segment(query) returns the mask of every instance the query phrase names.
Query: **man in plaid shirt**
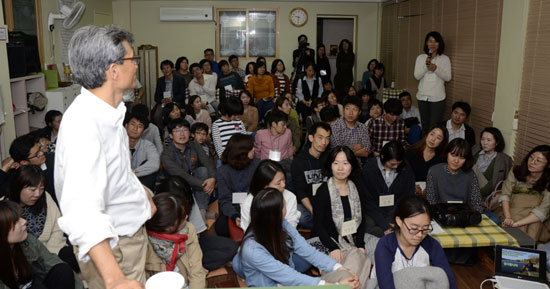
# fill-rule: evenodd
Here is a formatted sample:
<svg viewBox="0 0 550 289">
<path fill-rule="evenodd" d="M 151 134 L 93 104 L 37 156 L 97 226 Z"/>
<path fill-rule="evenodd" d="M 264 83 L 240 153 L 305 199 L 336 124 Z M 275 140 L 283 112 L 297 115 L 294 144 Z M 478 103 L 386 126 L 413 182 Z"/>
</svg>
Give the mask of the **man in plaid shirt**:
<svg viewBox="0 0 550 289">
<path fill-rule="evenodd" d="M 373 147 L 373 154 L 378 155 L 382 149 L 383 145 L 387 142 L 395 140 L 402 144 L 404 147 L 408 145 L 406 141 L 405 128 L 405 122 L 399 118 L 402 111 L 402 105 L 398 99 L 388 99 L 384 104 L 384 114 L 372 120 L 369 125 L 368 130 L 370 137 L 370 141 Z"/>
<path fill-rule="evenodd" d="M 343 102 L 344 111 L 343 112 L 343 117 L 337 120 L 331 124 L 332 133 L 331 138 L 331 146 L 333 147 L 343 145 L 347 146 L 352 149 L 356 157 L 360 158 L 363 157 L 368 157 L 369 153 L 371 150 L 371 145 L 367 128 L 364 124 L 357 121 L 361 113 L 361 106 L 362 104 L 360 98 L 356 96 L 348 96 Z"/>
</svg>

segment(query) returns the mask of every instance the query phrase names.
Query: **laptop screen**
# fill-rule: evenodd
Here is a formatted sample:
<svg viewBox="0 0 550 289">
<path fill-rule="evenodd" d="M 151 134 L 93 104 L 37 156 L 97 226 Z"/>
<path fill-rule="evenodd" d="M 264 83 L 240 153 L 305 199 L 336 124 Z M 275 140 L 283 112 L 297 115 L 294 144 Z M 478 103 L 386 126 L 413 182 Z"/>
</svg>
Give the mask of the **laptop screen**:
<svg viewBox="0 0 550 289">
<path fill-rule="evenodd" d="M 516 247 L 497 246 L 495 261 L 495 275 L 498 275 L 512 277 L 519 279 L 523 279 L 542 282 L 546 282 L 546 252 Z"/>
</svg>

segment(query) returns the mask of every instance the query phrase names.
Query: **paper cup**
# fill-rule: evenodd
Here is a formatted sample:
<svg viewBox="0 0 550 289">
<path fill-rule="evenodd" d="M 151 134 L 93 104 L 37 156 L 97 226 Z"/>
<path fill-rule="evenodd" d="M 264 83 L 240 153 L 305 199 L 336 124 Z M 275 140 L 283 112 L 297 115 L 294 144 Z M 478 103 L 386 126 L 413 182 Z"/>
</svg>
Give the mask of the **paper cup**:
<svg viewBox="0 0 550 289">
<path fill-rule="evenodd" d="M 161 272 L 156 274 L 149 278 L 146 282 L 145 289 L 183 289 L 185 282 L 184 277 L 180 274 L 176 272 L 166 271 L 168 272 Z"/>
</svg>

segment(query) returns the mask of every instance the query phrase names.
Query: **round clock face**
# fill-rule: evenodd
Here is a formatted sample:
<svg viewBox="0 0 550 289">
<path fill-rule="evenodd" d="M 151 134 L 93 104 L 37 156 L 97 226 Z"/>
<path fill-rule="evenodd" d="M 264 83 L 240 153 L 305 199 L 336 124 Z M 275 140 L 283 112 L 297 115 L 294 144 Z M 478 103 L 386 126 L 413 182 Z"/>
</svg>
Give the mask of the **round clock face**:
<svg viewBox="0 0 550 289">
<path fill-rule="evenodd" d="M 289 14 L 291 24 L 293 24 L 295 26 L 302 26 L 306 24 L 308 19 L 308 17 L 307 13 L 304 9 L 300 8 L 296 8 L 291 11 L 290 16 Z"/>
</svg>

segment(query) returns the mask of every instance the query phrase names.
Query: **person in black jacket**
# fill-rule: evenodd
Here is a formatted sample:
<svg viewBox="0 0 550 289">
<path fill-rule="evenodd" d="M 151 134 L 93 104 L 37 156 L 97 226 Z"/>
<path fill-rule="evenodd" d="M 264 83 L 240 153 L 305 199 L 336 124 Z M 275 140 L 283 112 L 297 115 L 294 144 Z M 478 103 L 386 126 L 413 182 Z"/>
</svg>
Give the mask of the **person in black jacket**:
<svg viewBox="0 0 550 289">
<path fill-rule="evenodd" d="M 56 144 L 57 136 L 62 118 L 62 112 L 55 110 L 49 110 L 45 115 L 45 119 L 46 127 L 30 132 L 43 142 L 47 143 L 51 148 L 51 144 Z M 52 147 L 55 148 L 55 146 Z"/>
<path fill-rule="evenodd" d="M 461 138 L 466 140 L 471 147 L 476 144 L 476 138 L 474 130 L 469 126 L 465 122 L 469 116 L 471 112 L 471 108 L 469 104 L 461 101 L 457 101 L 452 105 L 452 109 L 451 118 L 438 124 L 446 127 L 449 134 L 448 142 L 450 142 L 456 138 Z"/>
<path fill-rule="evenodd" d="M 331 129 L 330 125 L 322 122 L 314 123 L 309 132 L 308 138 L 310 142 L 311 146 L 305 146 L 299 153 L 295 155 L 291 166 L 292 182 L 295 194 L 299 202 L 297 207 L 301 214 L 298 227 L 311 229 L 313 226 L 313 215 L 312 198 L 316 195 L 316 191 L 323 182 L 324 178 L 322 171 L 328 153 L 326 150 L 330 142 Z"/>
<path fill-rule="evenodd" d="M 316 71 L 318 76 L 322 78 L 323 84 L 327 81 L 331 81 L 331 69 L 330 65 L 329 60 L 326 54 L 326 48 L 324 44 L 320 43 L 317 47 L 317 56 L 316 60 L 317 66 L 317 71 Z"/>
<path fill-rule="evenodd" d="M 319 236 L 321 243 L 330 251 L 329 256 L 339 262 L 343 262 L 343 255 L 340 248 L 349 246 L 358 248 L 365 254 L 365 243 L 364 239 L 366 226 L 362 205 L 365 201 L 363 195 L 359 193 L 353 180 L 360 169 L 359 163 L 352 150 L 345 146 L 337 146 L 330 151 L 325 164 L 324 173 L 329 179 L 319 187 L 313 202 L 313 206 L 314 224 L 313 233 Z"/>
<path fill-rule="evenodd" d="M 416 182 L 426 182 L 427 175 L 428 171 L 432 166 L 442 162 L 441 156 L 443 155 L 445 148 L 447 144 L 448 134 L 447 130 L 443 127 L 436 124 L 430 128 L 421 140 L 408 149 L 405 153 L 405 159 L 413 170 Z M 419 187 L 417 187 L 417 191 L 419 191 Z"/>
<path fill-rule="evenodd" d="M 340 96 L 345 96 L 350 86 L 352 86 L 354 81 L 353 74 L 353 68 L 355 61 L 355 55 L 353 51 L 351 42 L 347 38 L 340 41 L 339 50 L 336 61 L 336 74 L 334 80 L 335 87 L 338 92 Z"/>
<path fill-rule="evenodd" d="M 9 151 L 11 157 L 8 158 L 2 161 L 2 167 L 0 171 L 0 198 L 7 195 L 8 188 L 12 178 L 17 168 L 24 165 L 35 165 L 41 167 L 45 176 L 46 176 L 45 189 L 51 196 L 54 201 L 58 203 L 55 191 L 53 175 L 54 175 L 54 169 L 55 153 L 46 153 L 46 147 L 41 144 L 36 136 L 32 134 L 26 134 L 15 139 L 10 146 Z"/>
<path fill-rule="evenodd" d="M 222 73 L 218 77 L 218 87 L 221 95 L 223 89 L 224 98 L 220 97 L 220 101 L 226 98 L 231 96 L 238 97 L 240 93 L 244 88 L 244 85 L 242 79 L 239 74 L 230 70 L 229 63 L 225 60 L 221 60 L 218 65 Z"/>
<path fill-rule="evenodd" d="M 369 158 L 363 169 L 361 178 L 363 187 L 366 193 L 366 204 L 367 214 L 374 220 L 375 226 L 366 229 L 367 232 L 376 236 L 380 237 L 391 232 L 390 225 L 394 211 L 395 206 L 403 197 L 414 194 L 415 190 L 415 177 L 413 172 L 408 163 L 404 162 L 404 156 L 405 150 L 399 142 L 395 141 L 390 141 L 383 147 L 379 157 L 373 158 Z"/>
<path fill-rule="evenodd" d="M 305 65 L 308 63 L 315 63 L 315 51 L 307 46 L 309 46 L 308 39 L 306 35 L 303 34 L 298 37 L 298 41 L 299 47 L 293 51 L 293 60 L 292 64 L 295 70 L 295 76 L 294 81 L 301 78 L 305 73 Z M 295 83 L 293 83 L 293 87 L 297 87 Z"/>
<path fill-rule="evenodd" d="M 164 75 L 157 80 L 157 84 L 154 98 L 157 104 L 160 105 L 165 104 L 172 101 L 178 103 L 181 107 L 185 107 L 185 100 L 186 90 L 187 86 L 185 80 L 182 76 L 173 73 L 174 65 L 172 61 L 168 60 L 161 61 L 160 67 Z"/>
</svg>

